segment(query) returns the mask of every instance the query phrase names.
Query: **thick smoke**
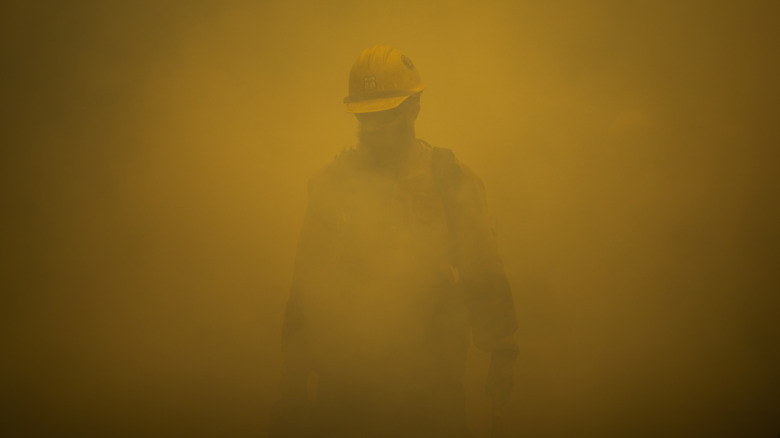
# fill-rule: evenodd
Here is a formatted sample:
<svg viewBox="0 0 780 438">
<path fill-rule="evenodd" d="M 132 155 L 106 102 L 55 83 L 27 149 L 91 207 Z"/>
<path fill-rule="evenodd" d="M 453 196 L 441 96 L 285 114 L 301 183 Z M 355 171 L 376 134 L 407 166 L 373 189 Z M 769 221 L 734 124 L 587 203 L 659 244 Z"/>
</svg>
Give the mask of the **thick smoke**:
<svg viewBox="0 0 780 438">
<path fill-rule="evenodd" d="M 350 65 L 363 48 L 379 43 L 394 45 L 412 57 L 426 84 L 416 135 L 453 152 L 483 178 L 503 258 L 518 309 L 520 354 L 516 389 L 505 415 L 507 436 L 771 436 L 777 433 L 780 352 L 777 322 L 778 190 L 778 8 L 772 2 L 608 2 L 592 2 L 305 2 L 11 2 L 3 5 L 4 129 L 3 379 L 10 429 L 34 435 L 263 436 L 281 365 L 280 332 L 306 200 L 306 181 L 341 151 L 356 144 L 356 121 L 342 110 Z M 475 436 L 487 436 L 490 414 L 483 387 L 488 357 L 472 348 L 465 377 L 470 425 Z"/>
</svg>

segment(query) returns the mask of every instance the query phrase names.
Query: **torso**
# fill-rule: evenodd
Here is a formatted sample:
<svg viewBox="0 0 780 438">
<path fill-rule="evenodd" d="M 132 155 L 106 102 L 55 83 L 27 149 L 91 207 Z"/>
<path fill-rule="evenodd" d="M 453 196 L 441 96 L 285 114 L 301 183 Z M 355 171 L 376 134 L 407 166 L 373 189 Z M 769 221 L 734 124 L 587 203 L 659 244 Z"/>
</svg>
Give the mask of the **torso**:
<svg viewBox="0 0 780 438">
<path fill-rule="evenodd" d="M 453 298 L 455 279 L 448 257 L 448 228 L 443 204 L 431 171 L 431 147 L 421 142 L 403 172 L 395 178 L 381 176 L 362 167 L 356 151 L 348 151 L 337 159 L 326 178 L 321 179 L 316 191 L 327 228 L 333 233 L 329 250 L 328 275 L 321 283 L 311 309 L 320 326 L 316 331 L 326 345 L 332 342 L 363 352 L 369 358 L 373 351 L 379 357 L 405 353 L 416 348 L 429 348 L 432 325 L 443 301 Z"/>
</svg>

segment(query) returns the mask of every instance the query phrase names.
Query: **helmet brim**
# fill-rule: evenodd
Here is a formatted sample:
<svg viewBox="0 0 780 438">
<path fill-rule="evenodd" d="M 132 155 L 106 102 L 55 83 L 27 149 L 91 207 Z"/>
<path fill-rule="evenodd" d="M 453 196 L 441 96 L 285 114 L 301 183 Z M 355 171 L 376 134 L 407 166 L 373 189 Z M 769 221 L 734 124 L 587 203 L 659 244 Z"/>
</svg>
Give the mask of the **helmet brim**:
<svg viewBox="0 0 780 438">
<path fill-rule="evenodd" d="M 345 108 L 348 113 L 365 113 L 383 111 L 395 108 L 408 98 L 410 96 L 399 96 L 395 97 L 392 97 L 376 99 L 371 99 L 345 103 Z"/>
</svg>

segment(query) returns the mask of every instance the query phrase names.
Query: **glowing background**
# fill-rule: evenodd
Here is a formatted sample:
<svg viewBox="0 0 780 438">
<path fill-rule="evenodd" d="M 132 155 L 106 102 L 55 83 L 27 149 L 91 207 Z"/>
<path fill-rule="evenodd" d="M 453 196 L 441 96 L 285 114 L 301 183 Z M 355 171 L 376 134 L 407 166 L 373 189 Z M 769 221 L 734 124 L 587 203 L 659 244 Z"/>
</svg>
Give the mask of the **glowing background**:
<svg viewBox="0 0 780 438">
<path fill-rule="evenodd" d="M 355 141 L 356 122 L 342 108 L 349 68 L 361 49 L 377 43 L 392 44 L 411 56 L 427 85 L 416 132 L 431 144 L 451 148 L 484 179 L 521 320 L 517 391 L 507 413 L 507 432 L 543 436 L 771 436 L 780 432 L 780 325 L 778 321 L 778 179 L 780 40 L 774 2 L 416 2 L 125 2 L 11 2 L 2 5 L 3 95 L 3 390 L 10 427 L 88 434 L 262 436 L 281 361 L 278 339 L 309 176 Z M 471 425 L 476 436 L 487 436 L 487 400 L 481 391 L 488 358 L 474 353 L 466 377 Z"/>
</svg>

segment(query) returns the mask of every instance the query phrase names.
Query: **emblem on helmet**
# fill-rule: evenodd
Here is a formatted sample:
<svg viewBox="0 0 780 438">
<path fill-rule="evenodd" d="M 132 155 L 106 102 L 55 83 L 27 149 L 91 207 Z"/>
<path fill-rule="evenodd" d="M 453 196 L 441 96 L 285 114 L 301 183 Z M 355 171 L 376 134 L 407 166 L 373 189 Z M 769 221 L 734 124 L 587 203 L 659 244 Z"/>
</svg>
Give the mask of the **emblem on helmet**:
<svg viewBox="0 0 780 438">
<path fill-rule="evenodd" d="M 402 55 L 401 58 L 403 62 L 410 70 L 414 70 L 414 65 L 411 60 L 411 59 L 406 56 L 407 55 Z"/>
<path fill-rule="evenodd" d="M 364 79 L 364 90 L 372 90 L 376 88 L 377 86 L 376 81 L 376 77 L 374 76 L 366 76 L 362 79 Z"/>
</svg>

